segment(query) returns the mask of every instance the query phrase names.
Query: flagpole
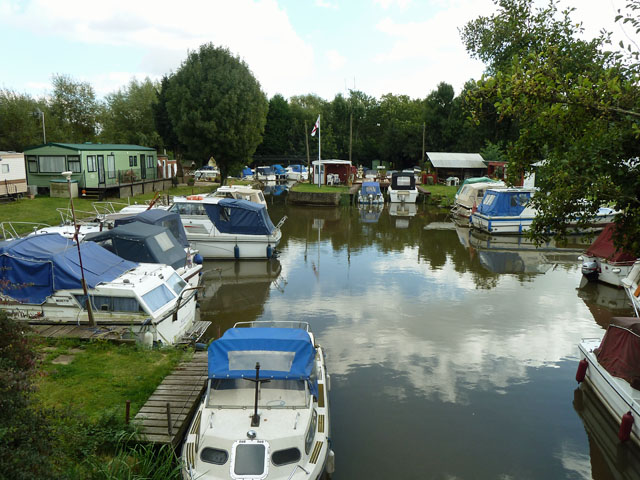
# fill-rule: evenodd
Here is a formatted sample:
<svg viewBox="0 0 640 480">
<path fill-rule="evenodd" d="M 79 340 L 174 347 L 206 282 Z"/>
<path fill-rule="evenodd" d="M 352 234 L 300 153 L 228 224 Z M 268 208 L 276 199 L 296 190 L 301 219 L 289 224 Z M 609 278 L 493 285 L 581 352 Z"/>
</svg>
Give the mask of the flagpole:
<svg viewBox="0 0 640 480">
<path fill-rule="evenodd" d="M 321 115 L 319 115 L 318 118 L 319 143 L 319 148 L 318 153 L 319 151 L 318 160 L 319 164 L 318 165 L 318 169 L 319 173 L 318 178 L 318 187 L 321 188 L 322 175 L 321 164 Z"/>
</svg>

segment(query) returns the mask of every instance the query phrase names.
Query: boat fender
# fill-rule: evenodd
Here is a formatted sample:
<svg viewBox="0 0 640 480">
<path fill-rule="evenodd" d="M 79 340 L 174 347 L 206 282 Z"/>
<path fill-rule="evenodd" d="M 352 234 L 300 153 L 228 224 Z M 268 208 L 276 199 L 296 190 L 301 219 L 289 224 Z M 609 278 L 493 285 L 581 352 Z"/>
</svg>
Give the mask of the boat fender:
<svg viewBox="0 0 640 480">
<path fill-rule="evenodd" d="M 195 344 L 195 350 L 198 351 L 206 351 L 208 347 L 209 346 L 205 343 L 202 343 L 198 342 L 196 343 Z"/>
<path fill-rule="evenodd" d="M 334 473 L 335 471 L 335 454 L 333 450 L 329 450 L 325 471 L 330 475 Z"/>
<path fill-rule="evenodd" d="M 581 359 L 583 360 L 580 360 L 576 374 L 576 380 L 579 384 L 580 383 L 584 380 L 588 366 L 588 361 L 585 359 Z"/>
<path fill-rule="evenodd" d="M 193 260 L 195 264 L 201 265 L 203 262 L 203 257 L 198 253 L 194 256 Z"/>
<path fill-rule="evenodd" d="M 144 333 L 143 340 L 143 345 L 148 348 L 152 348 L 153 346 L 153 334 L 149 331 L 148 331 Z"/>
<path fill-rule="evenodd" d="M 266 255 L 267 259 L 269 259 L 271 258 L 273 254 L 273 250 L 270 244 L 269 244 L 266 249 Z"/>
<path fill-rule="evenodd" d="M 234 257 L 235 259 L 239 259 L 240 257 L 240 253 L 239 246 L 236 244 L 234 247 Z"/>
<path fill-rule="evenodd" d="M 625 442 L 629 440 L 632 428 L 634 421 L 631 411 L 630 411 L 623 415 L 618 434 L 618 437 L 621 442 Z"/>
</svg>

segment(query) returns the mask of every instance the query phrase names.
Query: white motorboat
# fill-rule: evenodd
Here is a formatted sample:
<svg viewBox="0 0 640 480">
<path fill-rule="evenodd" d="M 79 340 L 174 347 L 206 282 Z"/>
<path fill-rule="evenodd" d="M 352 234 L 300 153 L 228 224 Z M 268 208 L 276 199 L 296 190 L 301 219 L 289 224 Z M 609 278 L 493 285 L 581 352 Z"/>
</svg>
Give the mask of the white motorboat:
<svg viewBox="0 0 640 480">
<path fill-rule="evenodd" d="M 600 339 L 583 339 L 579 346 L 581 358 L 576 375 L 577 382 L 586 381 L 619 426 L 618 436 L 621 441 L 631 440 L 640 446 L 640 365 L 637 360 L 640 355 L 640 318 L 613 317 L 604 337 Z"/>
<path fill-rule="evenodd" d="M 242 200 L 195 195 L 184 197 L 174 197 L 174 202 L 170 210 L 180 215 L 189 242 L 193 248 L 198 250 L 201 256 L 206 259 L 252 259 L 271 258 L 282 236 L 280 229 L 287 217 L 283 217 L 278 224 L 274 227 L 264 205 Z"/>
<path fill-rule="evenodd" d="M 323 351 L 306 323 L 292 322 L 243 322 L 226 331 L 221 338 L 211 343 L 208 350 L 208 381 L 206 391 L 187 433 L 182 452 L 183 478 L 190 480 L 247 479 L 318 480 L 324 472 L 334 473 L 334 455 L 330 448 L 329 397 L 330 382 L 325 364 Z"/>
<path fill-rule="evenodd" d="M 628 276 L 636 259 L 634 255 L 628 253 L 617 249 L 614 245 L 613 240 L 613 235 L 615 228 L 615 224 L 609 224 L 603 230 L 588 249 L 579 259 L 583 261 L 581 269 L 584 276 L 590 281 L 598 281 L 618 287 L 622 286 L 622 279 Z"/>
<path fill-rule="evenodd" d="M 308 181 L 308 170 L 306 166 L 299 164 L 293 164 L 285 168 L 286 172 L 286 177 L 288 180 L 301 181 Z"/>
<path fill-rule="evenodd" d="M 396 203 L 400 202 L 407 203 L 416 203 L 418 192 L 416 185 L 415 176 L 409 172 L 397 172 L 392 175 L 391 183 L 388 189 L 389 198 L 391 203 Z"/>
<path fill-rule="evenodd" d="M 452 214 L 455 216 L 465 218 L 469 218 L 481 202 L 487 189 L 499 189 L 506 188 L 506 185 L 502 182 L 479 182 L 475 183 L 470 183 L 463 185 L 457 194 L 454 205 L 452 209 Z"/>
<path fill-rule="evenodd" d="M 537 214 L 530 201 L 535 192 L 534 188 L 506 188 L 504 189 L 487 189 L 482 201 L 470 218 L 471 227 L 493 234 L 521 234 L 529 230 Z M 572 233 L 584 233 L 602 230 L 608 223 L 612 223 L 615 217 L 615 211 L 610 208 L 602 207 L 591 220 L 588 226 Z M 577 224 L 574 220 L 571 224 Z"/>
<path fill-rule="evenodd" d="M 384 197 L 381 191 L 379 182 L 375 181 L 368 182 L 363 182 L 361 187 L 358 193 L 358 204 L 384 204 Z"/>
<path fill-rule="evenodd" d="M 262 190 L 253 188 L 247 185 L 225 185 L 220 187 L 215 191 L 207 195 L 218 198 L 230 198 L 249 201 L 267 206 L 267 203 Z"/>
<path fill-rule="evenodd" d="M 632 304 L 636 314 L 636 316 L 640 317 L 640 260 L 637 260 L 633 265 L 627 276 L 620 281 L 627 294 Z"/>
<path fill-rule="evenodd" d="M 82 284 L 83 276 L 87 286 L 94 320 L 97 326 L 127 326 L 139 341 L 172 344 L 180 340 L 193 323 L 196 306 L 195 289 L 188 286 L 172 267 L 161 264 L 135 263 L 121 258 L 92 242 L 81 243 L 82 265 L 81 270 L 77 244 L 57 234 L 41 234 L 0 242 L 0 308 L 16 319 L 43 324 L 88 324 L 89 316 Z"/>
<path fill-rule="evenodd" d="M 254 177 L 259 181 L 276 181 L 276 173 L 272 166 L 260 166 L 255 169 Z"/>
</svg>

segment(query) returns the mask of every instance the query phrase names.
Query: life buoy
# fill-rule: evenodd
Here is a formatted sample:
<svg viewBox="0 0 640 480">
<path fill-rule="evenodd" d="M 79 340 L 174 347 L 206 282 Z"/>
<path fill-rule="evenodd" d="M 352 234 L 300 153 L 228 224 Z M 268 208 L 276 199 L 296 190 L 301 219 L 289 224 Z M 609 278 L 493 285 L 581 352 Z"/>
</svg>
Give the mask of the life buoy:
<svg viewBox="0 0 640 480">
<path fill-rule="evenodd" d="M 189 200 L 203 200 L 203 197 L 199 195 L 191 195 L 186 197 L 188 201 Z"/>
</svg>

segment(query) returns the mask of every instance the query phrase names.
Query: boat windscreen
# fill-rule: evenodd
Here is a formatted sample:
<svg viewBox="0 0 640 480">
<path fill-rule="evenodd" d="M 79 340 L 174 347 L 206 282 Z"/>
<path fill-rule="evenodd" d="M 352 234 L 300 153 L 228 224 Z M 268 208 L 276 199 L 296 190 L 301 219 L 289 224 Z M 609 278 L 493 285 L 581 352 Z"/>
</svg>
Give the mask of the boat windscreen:
<svg viewBox="0 0 640 480">
<path fill-rule="evenodd" d="M 258 407 L 279 408 L 294 407 L 298 408 L 305 407 L 308 402 L 308 394 L 307 383 L 302 380 L 271 380 L 260 383 L 260 392 L 258 403 Z M 228 408 L 243 407 L 253 407 L 255 399 L 255 383 L 246 379 L 216 379 L 212 383 L 208 398 L 207 407 L 224 407 Z"/>
</svg>

